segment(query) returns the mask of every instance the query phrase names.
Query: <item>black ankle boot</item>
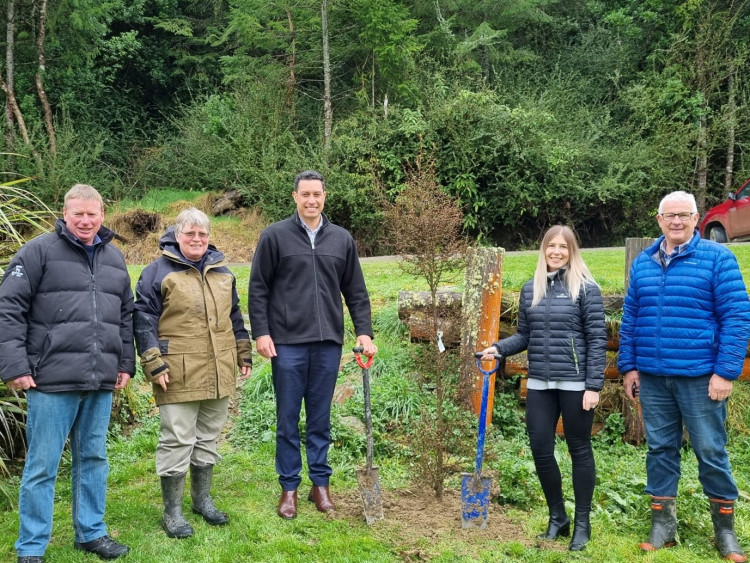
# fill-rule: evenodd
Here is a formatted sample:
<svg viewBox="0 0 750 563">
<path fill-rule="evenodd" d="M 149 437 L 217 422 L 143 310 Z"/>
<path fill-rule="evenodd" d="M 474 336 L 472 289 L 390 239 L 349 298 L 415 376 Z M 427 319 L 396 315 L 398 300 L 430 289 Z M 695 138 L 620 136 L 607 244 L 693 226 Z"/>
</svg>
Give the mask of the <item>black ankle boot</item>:
<svg viewBox="0 0 750 563">
<path fill-rule="evenodd" d="M 589 540 L 591 536 L 590 515 L 590 508 L 576 508 L 574 519 L 574 528 L 572 540 L 569 547 L 569 551 L 582 551 Z"/>
<path fill-rule="evenodd" d="M 547 530 L 546 532 L 537 536 L 538 539 L 554 540 L 559 536 L 567 537 L 570 533 L 570 520 L 567 515 L 565 509 L 564 504 L 562 502 L 549 507 L 549 518 Z"/>
</svg>

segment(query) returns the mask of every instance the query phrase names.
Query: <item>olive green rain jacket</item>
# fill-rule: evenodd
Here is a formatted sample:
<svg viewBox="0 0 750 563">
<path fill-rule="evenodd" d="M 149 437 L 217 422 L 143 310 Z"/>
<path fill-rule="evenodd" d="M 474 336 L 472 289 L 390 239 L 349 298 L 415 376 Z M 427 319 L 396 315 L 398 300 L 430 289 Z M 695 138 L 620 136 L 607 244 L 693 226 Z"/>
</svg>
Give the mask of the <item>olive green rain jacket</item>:
<svg viewBox="0 0 750 563">
<path fill-rule="evenodd" d="M 153 384 L 156 405 L 220 398 L 230 395 L 236 388 L 238 365 L 243 365 L 241 357 L 238 363 L 238 351 L 244 344 L 249 346 L 249 337 L 240 311 L 235 278 L 227 266 L 224 255 L 210 244 L 201 264 L 197 265 L 185 259 L 181 254 L 172 227 L 160 239 L 161 256 L 144 269 L 136 286 L 134 321 L 136 345 L 145 376 L 152 382 L 168 368 L 169 384 L 166 392 L 157 384 Z M 250 365 L 249 352 L 245 361 L 245 365 Z"/>
</svg>

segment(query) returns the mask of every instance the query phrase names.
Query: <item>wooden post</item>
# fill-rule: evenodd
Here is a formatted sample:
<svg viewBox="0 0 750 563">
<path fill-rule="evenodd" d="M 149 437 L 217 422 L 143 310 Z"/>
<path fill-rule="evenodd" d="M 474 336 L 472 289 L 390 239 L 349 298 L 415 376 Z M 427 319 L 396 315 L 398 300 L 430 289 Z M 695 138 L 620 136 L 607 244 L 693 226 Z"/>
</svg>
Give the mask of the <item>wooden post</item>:
<svg viewBox="0 0 750 563">
<path fill-rule="evenodd" d="M 502 261 L 504 248 L 472 248 L 467 261 L 461 327 L 461 368 L 459 384 L 459 401 L 475 414 L 479 413 L 481 401 L 482 376 L 477 370 L 474 353 L 484 349 L 498 340 L 500 323 L 502 296 Z M 495 374 L 490 379 L 490 385 L 487 409 L 487 425 L 491 423 L 494 400 Z M 491 365 L 486 365 L 484 369 L 490 369 Z"/>
<path fill-rule="evenodd" d="M 625 421 L 625 432 L 623 436 L 623 440 L 628 443 L 637 445 L 643 443 L 645 439 L 645 430 L 642 419 L 640 403 L 638 400 L 634 403 L 626 399 L 623 402 L 623 414 Z M 633 262 L 640 252 L 652 245 L 656 239 L 652 238 L 626 238 L 626 244 L 625 267 L 625 293 L 627 294 L 629 283 L 630 270 Z"/>
</svg>

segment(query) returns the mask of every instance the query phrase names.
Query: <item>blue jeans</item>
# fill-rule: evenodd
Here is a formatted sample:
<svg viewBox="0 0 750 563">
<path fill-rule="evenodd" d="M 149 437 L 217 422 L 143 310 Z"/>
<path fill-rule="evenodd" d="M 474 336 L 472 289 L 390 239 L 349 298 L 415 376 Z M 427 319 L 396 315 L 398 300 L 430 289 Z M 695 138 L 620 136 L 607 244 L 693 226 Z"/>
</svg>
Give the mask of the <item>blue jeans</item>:
<svg viewBox="0 0 750 563">
<path fill-rule="evenodd" d="M 712 401 L 708 395 L 708 386 L 711 375 L 696 377 L 677 377 L 657 376 L 640 373 L 640 399 L 648 446 L 646 461 L 647 475 L 646 493 L 653 496 L 677 497 L 680 469 L 683 421 L 688 431 L 692 448 L 698 460 L 699 478 L 705 494 L 710 498 L 734 501 L 738 496 L 738 490 L 732 475 L 726 448 L 727 436 L 725 427 L 726 413 L 726 401 Z"/>
<path fill-rule="evenodd" d="M 106 441 L 112 402 L 112 391 L 67 392 L 45 393 L 31 389 L 27 391 L 28 412 L 26 426 L 28 448 L 19 495 L 19 536 L 15 546 L 19 557 L 44 555 L 51 536 L 55 485 L 59 464 L 66 441 L 69 436 L 72 456 L 72 517 L 76 542 L 87 542 L 106 535 L 107 531 L 103 521 L 106 498 L 106 483 L 109 469 L 106 453 Z"/>
<path fill-rule="evenodd" d="M 276 399 L 277 421 L 276 446 L 276 468 L 282 489 L 286 491 L 297 489 L 301 481 L 302 461 L 301 457 L 299 425 L 301 405 L 304 399 L 306 414 L 306 436 L 305 440 L 309 478 L 315 486 L 327 486 L 332 470 L 327 461 L 327 455 L 330 444 L 330 420 L 331 404 L 337 378 L 342 349 L 340 344 L 332 342 L 317 342 L 307 344 L 283 345 L 276 344 L 277 357 L 272 358 L 272 373 Z"/>
</svg>

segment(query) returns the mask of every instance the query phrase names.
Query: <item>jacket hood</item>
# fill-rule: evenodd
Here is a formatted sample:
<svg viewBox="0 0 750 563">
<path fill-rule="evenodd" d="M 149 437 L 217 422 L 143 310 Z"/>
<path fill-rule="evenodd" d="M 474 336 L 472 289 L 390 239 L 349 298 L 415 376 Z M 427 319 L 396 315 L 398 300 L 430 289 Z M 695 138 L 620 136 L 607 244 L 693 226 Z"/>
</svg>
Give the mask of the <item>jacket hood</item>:
<svg viewBox="0 0 750 563">
<path fill-rule="evenodd" d="M 170 226 L 161 237 L 159 241 L 159 247 L 163 253 L 167 253 L 171 256 L 178 259 L 183 262 L 188 263 L 180 251 L 174 230 L 174 226 Z M 211 264 L 224 259 L 223 253 L 218 250 L 213 244 L 209 243 L 206 253 L 205 258 L 207 264 Z"/>
</svg>

